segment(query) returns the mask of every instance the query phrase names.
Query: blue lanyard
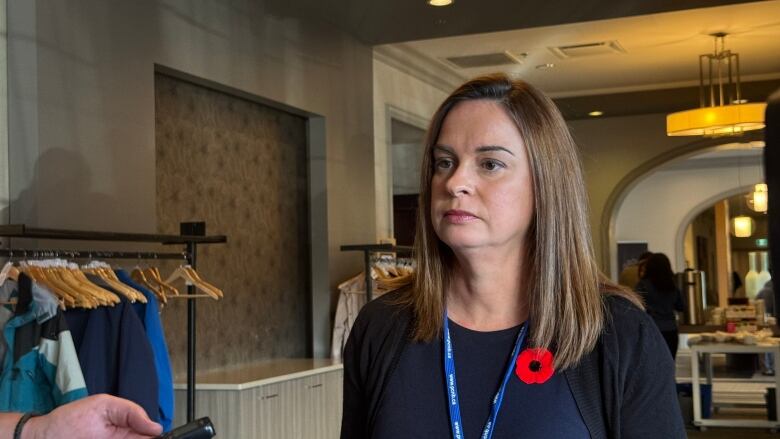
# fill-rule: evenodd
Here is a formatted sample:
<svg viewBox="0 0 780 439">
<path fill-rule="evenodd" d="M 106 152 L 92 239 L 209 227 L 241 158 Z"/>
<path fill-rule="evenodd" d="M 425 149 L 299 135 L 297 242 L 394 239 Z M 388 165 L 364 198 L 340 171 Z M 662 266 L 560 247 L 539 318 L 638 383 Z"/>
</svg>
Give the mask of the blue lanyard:
<svg viewBox="0 0 780 439">
<path fill-rule="evenodd" d="M 448 402 L 453 439 L 464 439 L 455 370 L 455 362 L 451 337 L 449 329 L 447 313 L 445 309 L 444 320 L 444 365 L 448 398 Z M 500 387 L 493 399 L 492 404 L 491 412 L 483 430 L 481 439 L 491 439 L 497 418 L 503 399 L 506 387 L 513 370 L 526 335 L 527 324 L 523 324 L 518 335 L 509 363 Z"/>
</svg>

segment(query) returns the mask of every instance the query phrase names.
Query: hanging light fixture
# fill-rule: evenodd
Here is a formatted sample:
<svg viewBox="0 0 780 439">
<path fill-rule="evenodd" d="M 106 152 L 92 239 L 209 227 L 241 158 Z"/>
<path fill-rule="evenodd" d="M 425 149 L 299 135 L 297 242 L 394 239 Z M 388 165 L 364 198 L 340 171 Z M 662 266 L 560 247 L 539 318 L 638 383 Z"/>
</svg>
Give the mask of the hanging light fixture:
<svg viewBox="0 0 780 439">
<path fill-rule="evenodd" d="M 739 214 L 731 219 L 731 230 L 733 235 L 739 238 L 744 238 L 749 237 L 752 235 L 754 228 L 754 222 L 752 218 L 744 214 L 741 202 L 737 203 L 737 209 Z M 742 187 L 741 176 L 741 156 L 737 156 L 738 163 L 737 164 L 737 169 L 738 187 Z M 750 193 L 744 196 L 749 197 Z"/>
<path fill-rule="evenodd" d="M 768 191 L 766 183 L 759 183 L 754 186 L 754 191 L 748 195 L 747 203 L 750 208 L 755 211 L 763 213 L 767 211 L 768 205 Z"/>
<path fill-rule="evenodd" d="M 700 108 L 674 113 L 667 115 L 667 136 L 706 136 L 737 135 L 747 131 L 764 128 L 764 116 L 766 103 L 748 103 L 741 97 L 739 55 L 725 49 L 725 33 L 717 33 L 712 35 L 715 39 L 715 50 L 713 54 L 699 55 L 700 77 Z M 707 78 L 705 82 L 705 63 L 707 64 L 706 73 Z"/>
<path fill-rule="evenodd" d="M 732 219 L 733 230 L 734 236 L 742 238 L 749 237 L 753 234 L 754 224 L 752 217 L 741 215 Z"/>
</svg>

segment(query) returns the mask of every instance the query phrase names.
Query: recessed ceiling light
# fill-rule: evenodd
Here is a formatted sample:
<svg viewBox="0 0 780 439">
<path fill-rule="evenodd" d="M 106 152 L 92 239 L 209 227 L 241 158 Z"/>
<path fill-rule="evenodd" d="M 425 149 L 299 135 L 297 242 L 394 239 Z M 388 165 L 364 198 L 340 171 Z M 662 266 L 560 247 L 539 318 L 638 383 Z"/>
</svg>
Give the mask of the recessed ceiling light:
<svg viewBox="0 0 780 439">
<path fill-rule="evenodd" d="M 428 0 L 428 4 L 432 6 L 442 7 L 443 6 L 448 6 L 452 4 L 454 0 Z"/>
<path fill-rule="evenodd" d="M 596 110 L 588 113 L 589 116 L 596 117 L 602 116 L 604 114 L 602 111 Z"/>
<path fill-rule="evenodd" d="M 748 103 L 748 100 L 746 99 L 741 99 L 737 100 L 735 100 L 734 99 L 733 104 L 744 104 Z"/>
<path fill-rule="evenodd" d="M 546 69 L 550 69 L 555 67 L 555 64 L 551 63 L 544 63 L 546 64 L 541 64 L 536 66 L 535 68 L 538 69 L 542 70 Z"/>
</svg>

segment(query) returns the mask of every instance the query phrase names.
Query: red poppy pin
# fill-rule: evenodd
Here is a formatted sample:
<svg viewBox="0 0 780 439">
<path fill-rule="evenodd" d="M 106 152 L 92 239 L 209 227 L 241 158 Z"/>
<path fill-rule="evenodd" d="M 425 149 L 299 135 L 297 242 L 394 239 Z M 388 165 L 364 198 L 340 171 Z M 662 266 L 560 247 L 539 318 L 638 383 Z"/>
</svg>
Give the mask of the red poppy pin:
<svg viewBox="0 0 780 439">
<path fill-rule="evenodd" d="M 521 352 L 517 359 L 515 373 L 525 384 L 541 384 L 546 382 L 554 373 L 554 357 L 552 353 L 546 349 L 542 348 L 528 348 Z"/>
</svg>

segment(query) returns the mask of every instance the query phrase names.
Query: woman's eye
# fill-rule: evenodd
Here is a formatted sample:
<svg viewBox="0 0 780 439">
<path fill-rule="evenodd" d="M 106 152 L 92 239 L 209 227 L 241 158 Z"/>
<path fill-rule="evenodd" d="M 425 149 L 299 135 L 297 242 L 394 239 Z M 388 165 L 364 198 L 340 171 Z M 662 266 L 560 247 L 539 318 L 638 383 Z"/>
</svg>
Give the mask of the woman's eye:
<svg viewBox="0 0 780 439">
<path fill-rule="evenodd" d="M 453 165 L 453 163 L 451 159 L 443 158 L 439 158 L 441 159 L 436 159 L 434 165 L 436 169 L 450 169 Z"/>
<path fill-rule="evenodd" d="M 489 171 L 493 171 L 503 167 L 502 163 L 495 160 L 485 160 L 482 165 L 484 169 L 488 170 Z"/>
</svg>

